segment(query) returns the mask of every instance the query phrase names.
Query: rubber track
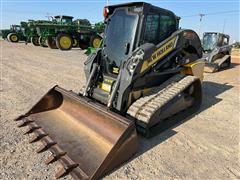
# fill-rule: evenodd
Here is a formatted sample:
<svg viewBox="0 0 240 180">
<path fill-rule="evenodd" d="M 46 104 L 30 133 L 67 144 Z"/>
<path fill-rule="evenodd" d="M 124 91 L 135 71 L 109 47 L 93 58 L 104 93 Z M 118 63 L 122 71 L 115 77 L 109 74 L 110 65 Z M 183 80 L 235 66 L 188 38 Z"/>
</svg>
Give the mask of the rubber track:
<svg viewBox="0 0 240 180">
<path fill-rule="evenodd" d="M 185 89 L 194 82 L 197 78 L 194 76 L 186 76 L 181 74 L 177 74 L 168 80 L 158 87 L 153 89 L 149 94 L 139 99 L 132 104 L 129 108 L 127 112 L 128 114 L 136 119 L 141 122 L 137 122 L 137 123 L 146 124 L 150 121 L 151 118 L 157 110 L 161 108 L 165 105 L 171 100 L 178 95 Z"/>
</svg>

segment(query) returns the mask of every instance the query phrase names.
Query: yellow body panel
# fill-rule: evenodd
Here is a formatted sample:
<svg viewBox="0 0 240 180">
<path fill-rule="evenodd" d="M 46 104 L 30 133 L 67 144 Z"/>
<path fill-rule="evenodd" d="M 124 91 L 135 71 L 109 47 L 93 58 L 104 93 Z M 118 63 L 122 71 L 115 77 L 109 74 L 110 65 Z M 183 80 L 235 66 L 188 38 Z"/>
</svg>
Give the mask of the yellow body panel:
<svg viewBox="0 0 240 180">
<path fill-rule="evenodd" d="M 203 77 L 205 63 L 204 60 L 198 60 L 196 61 L 185 65 L 186 68 L 180 73 L 188 75 L 193 75 L 197 77 L 202 81 L 203 81 L 204 75 Z"/>
<path fill-rule="evenodd" d="M 111 85 L 103 82 L 99 82 L 98 84 L 98 88 L 99 88 L 107 92 L 110 92 L 111 90 Z"/>
<path fill-rule="evenodd" d="M 109 79 L 106 79 L 105 77 L 104 82 L 111 84 L 110 85 L 113 83 L 113 80 Z"/>
<path fill-rule="evenodd" d="M 116 74 L 120 73 L 119 72 L 119 68 L 115 67 L 113 67 L 113 71 L 112 72 Z"/>
<path fill-rule="evenodd" d="M 153 53 L 149 59 L 145 60 L 144 61 L 144 62 L 141 69 L 141 73 L 147 69 L 148 67 L 152 65 L 164 56 L 168 54 L 168 53 L 172 51 L 175 45 L 176 39 L 176 37 L 174 37 L 159 48 Z"/>
<path fill-rule="evenodd" d="M 98 82 L 98 88 L 99 88 L 107 92 L 110 92 L 111 90 L 112 85 L 113 81 L 113 80 L 105 78 L 104 79 L 102 82 Z"/>
</svg>

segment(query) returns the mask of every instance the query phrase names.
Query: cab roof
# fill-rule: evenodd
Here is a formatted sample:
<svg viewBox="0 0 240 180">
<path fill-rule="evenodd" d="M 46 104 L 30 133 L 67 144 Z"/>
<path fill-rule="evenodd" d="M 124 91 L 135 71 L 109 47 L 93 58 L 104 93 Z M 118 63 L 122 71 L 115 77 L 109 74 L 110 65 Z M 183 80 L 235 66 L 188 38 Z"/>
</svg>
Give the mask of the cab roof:
<svg viewBox="0 0 240 180">
<path fill-rule="evenodd" d="M 62 15 L 56 15 L 58 16 L 54 16 L 54 18 L 66 18 L 73 19 L 73 17 L 72 16 Z"/>
<path fill-rule="evenodd" d="M 228 35 L 223 33 L 215 32 L 204 32 L 204 36 L 206 34 L 217 34 L 222 35 L 228 37 L 230 36 Z"/>
<path fill-rule="evenodd" d="M 125 3 L 113 5 L 105 6 L 108 8 L 113 9 L 121 7 L 126 7 L 137 6 L 141 6 L 145 8 L 150 7 L 153 9 L 160 11 L 162 11 L 166 12 L 170 14 L 173 14 L 179 21 L 180 17 L 176 16 L 172 11 L 158 7 L 153 5 L 149 3 L 143 2 L 131 2 L 129 3 Z"/>
</svg>

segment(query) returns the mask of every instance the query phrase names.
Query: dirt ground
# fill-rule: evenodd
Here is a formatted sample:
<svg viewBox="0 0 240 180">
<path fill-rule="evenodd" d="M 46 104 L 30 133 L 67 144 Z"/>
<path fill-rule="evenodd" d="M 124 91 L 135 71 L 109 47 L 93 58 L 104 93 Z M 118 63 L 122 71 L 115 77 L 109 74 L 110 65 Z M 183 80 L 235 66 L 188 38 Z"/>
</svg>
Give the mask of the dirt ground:
<svg viewBox="0 0 240 180">
<path fill-rule="evenodd" d="M 205 79 L 203 83 L 203 103 L 201 109 L 194 115 L 189 118 L 183 123 L 167 130 L 160 134 L 148 140 L 140 137 L 140 145 L 138 153 L 130 160 L 104 178 L 105 179 L 240 179 L 239 150 L 239 117 L 240 101 L 239 96 L 240 60 L 239 56 L 234 55 L 232 67 L 224 71 L 212 74 L 205 74 Z M 86 58 L 83 51 L 76 49 L 66 52 L 27 45 L 20 43 L 16 44 L 0 41 L 1 51 L 1 87 L 0 92 L 1 96 L 0 107 L 1 111 L 0 128 L 0 179 L 52 179 L 60 165 L 56 163 L 47 166 L 43 163 L 50 153 L 48 152 L 36 154 L 39 143 L 29 144 L 30 135 L 23 135 L 26 129 L 22 128 L 17 128 L 17 123 L 13 119 L 27 111 L 51 88 L 57 84 L 66 89 L 78 92 L 80 88 L 85 82 L 83 70 L 83 63 Z M 65 179 L 72 179 L 68 175 Z"/>
</svg>

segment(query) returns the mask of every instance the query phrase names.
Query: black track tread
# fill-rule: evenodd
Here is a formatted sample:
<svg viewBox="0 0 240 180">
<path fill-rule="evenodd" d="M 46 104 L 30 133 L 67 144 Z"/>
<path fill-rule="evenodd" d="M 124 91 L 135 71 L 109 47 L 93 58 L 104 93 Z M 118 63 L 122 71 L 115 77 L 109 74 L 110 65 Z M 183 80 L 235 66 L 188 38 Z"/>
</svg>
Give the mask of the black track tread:
<svg viewBox="0 0 240 180">
<path fill-rule="evenodd" d="M 177 74 L 166 81 L 161 85 L 160 86 L 153 89 L 150 93 L 134 102 L 129 108 L 127 112 L 128 114 L 139 121 L 143 122 L 144 123 L 148 123 L 157 110 L 158 110 L 162 107 L 179 94 L 190 85 L 198 78 L 194 76 L 186 76 L 181 74 Z"/>
</svg>

